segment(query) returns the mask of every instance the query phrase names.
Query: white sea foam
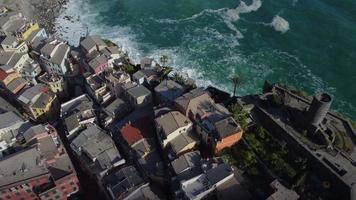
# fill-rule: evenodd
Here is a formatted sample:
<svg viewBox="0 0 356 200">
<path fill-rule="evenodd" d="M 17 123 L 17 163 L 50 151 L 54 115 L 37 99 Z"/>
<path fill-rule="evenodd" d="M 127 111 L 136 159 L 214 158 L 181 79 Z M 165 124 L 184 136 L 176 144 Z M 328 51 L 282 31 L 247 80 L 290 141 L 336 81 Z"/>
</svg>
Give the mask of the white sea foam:
<svg viewBox="0 0 356 200">
<path fill-rule="evenodd" d="M 207 14 L 215 14 L 222 19 L 228 28 L 233 31 L 238 39 L 242 39 L 243 35 L 238 29 L 234 23 L 238 21 L 240 18 L 240 14 L 244 14 L 257 11 L 262 5 L 262 1 L 260 0 L 253 0 L 251 4 L 247 5 L 244 1 L 240 1 L 240 4 L 235 8 L 231 9 L 227 8 L 223 8 L 214 10 L 210 9 L 206 9 L 198 13 L 193 15 L 190 17 L 179 19 L 156 19 L 157 22 L 162 23 L 174 24 L 198 19 L 198 18 L 203 16 Z"/>
<path fill-rule="evenodd" d="M 164 23 L 173 24 L 180 23 L 188 21 L 191 21 L 203 16 L 206 14 L 211 14 L 218 13 L 224 10 L 226 10 L 226 8 L 223 8 L 215 10 L 211 9 L 205 9 L 202 11 L 198 13 L 193 15 L 190 17 L 179 19 L 172 19 L 168 18 L 164 19 L 156 19 L 154 20 L 160 23 Z"/>
<path fill-rule="evenodd" d="M 90 8 L 87 0 L 70 0 L 65 9 L 63 13 L 57 18 L 56 23 L 56 27 L 57 36 L 69 42 L 71 45 L 76 46 L 78 45 L 81 37 L 85 36 L 88 32 L 92 35 L 100 35 L 101 37 L 109 39 L 121 46 L 123 50 L 127 52 L 132 60 L 136 63 L 138 63 L 141 56 L 142 56 L 142 52 L 138 50 L 138 45 L 135 41 L 135 34 L 131 31 L 130 27 L 112 26 L 108 26 L 104 24 L 100 23 L 96 21 L 99 16 L 99 12 L 92 12 L 96 9 Z"/>
<path fill-rule="evenodd" d="M 286 33 L 290 28 L 289 22 L 283 18 L 278 15 L 276 15 L 272 20 L 272 21 L 269 25 L 273 27 L 276 31 L 278 31 L 282 33 Z"/>
<path fill-rule="evenodd" d="M 262 1 L 260 0 L 253 0 L 253 2 L 249 5 L 248 5 L 243 1 L 241 1 L 239 6 L 236 9 L 237 12 L 241 14 L 245 13 L 256 12 L 262 5 Z"/>
</svg>

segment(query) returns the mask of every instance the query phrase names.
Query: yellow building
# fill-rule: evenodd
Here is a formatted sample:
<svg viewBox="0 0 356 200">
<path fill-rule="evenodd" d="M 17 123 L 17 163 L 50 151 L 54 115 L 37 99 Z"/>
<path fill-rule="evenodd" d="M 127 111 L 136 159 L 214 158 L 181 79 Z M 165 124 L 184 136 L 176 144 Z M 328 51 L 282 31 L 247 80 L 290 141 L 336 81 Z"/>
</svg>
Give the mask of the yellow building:
<svg viewBox="0 0 356 200">
<path fill-rule="evenodd" d="M 35 120 L 46 114 L 50 112 L 52 107 L 52 102 L 55 100 L 56 96 L 50 95 L 46 93 L 41 93 L 43 94 L 40 94 L 36 101 L 29 107 L 32 115 Z"/>
<path fill-rule="evenodd" d="M 32 33 L 40 29 L 40 27 L 38 23 L 31 23 L 30 22 L 29 27 L 25 32 L 23 32 L 21 36 L 22 40 L 26 40 L 29 36 L 31 36 Z"/>
<path fill-rule="evenodd" d="M 23 107 L 27 112 L 33 120 L 37 120 L 40 118 L 44 117 L 48 117 L 51 112 L 55 109 L 56 103 L 56 95 L 52 93 L 46 85 L 42 84 L 38 84 L 34 86 L 29 88 L 28 88 L 18 97 L 18 101 L 23 105 Z"/>
</svg>

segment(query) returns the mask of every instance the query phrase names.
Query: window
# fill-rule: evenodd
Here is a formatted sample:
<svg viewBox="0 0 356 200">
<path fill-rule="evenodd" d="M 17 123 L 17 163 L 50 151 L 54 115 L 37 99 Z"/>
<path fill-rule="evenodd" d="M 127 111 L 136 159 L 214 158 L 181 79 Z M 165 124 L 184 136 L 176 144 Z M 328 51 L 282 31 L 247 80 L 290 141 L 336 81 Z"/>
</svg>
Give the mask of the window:
<svg viewBox="0 0 356 200">
<path fill-rule="evenodd" d="M 20 196 L 20 193 L 18 192 L 14 193 L 17 195 L 15 196 Z"/>
<path fill-rule="evenodd" d="M 70 185 L 74 185 L 75 184 L 72 180 L 70 183 Z"/>
<path fill-rule="evenodd" d="M 30 189 L 26 189 L 27 194 L 28 193 L 31 193 L 33 191 Z"/>
</svg>

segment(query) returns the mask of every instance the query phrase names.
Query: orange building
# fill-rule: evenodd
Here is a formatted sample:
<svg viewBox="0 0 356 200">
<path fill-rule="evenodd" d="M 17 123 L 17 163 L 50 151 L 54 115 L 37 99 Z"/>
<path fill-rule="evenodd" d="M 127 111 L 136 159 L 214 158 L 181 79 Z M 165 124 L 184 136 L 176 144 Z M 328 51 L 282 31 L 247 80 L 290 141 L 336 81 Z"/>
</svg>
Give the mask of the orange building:
<svg viewBox="0 0 356 200">
<path fill-rule="evenodd" d="M 203 142 L 214 149 L 215 153 L 219 153 L 222 149 L 230 147 L 235 144 L 241 139 L 243 132 L 240 126 L 231 116 L 231 114 L 223 105 L 215 103 L 208 92 L 201 88 L 197 88 L 183 95 L 175 100 L 175 105 L 177 109 L 183 113 L 188 117 L 195 122 L 196 131 L 201 138 Z"/>
</svg>

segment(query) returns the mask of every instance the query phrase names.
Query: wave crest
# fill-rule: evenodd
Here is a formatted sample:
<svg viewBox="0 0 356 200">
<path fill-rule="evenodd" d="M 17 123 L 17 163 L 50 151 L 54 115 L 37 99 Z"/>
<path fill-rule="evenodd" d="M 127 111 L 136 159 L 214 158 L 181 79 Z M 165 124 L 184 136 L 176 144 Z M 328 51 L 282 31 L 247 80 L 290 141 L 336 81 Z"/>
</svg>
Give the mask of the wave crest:
<svg viewBox="0 0 356 200">
<path fill-rule="evenodd" d="M 278 31 L 282 33 L 286 33 L 290 28 L 289 22 L 283 18 L 277 15 L 272 19 L 272 21 L 269 25 L 273 27 L 276 31 Z"/>
</svg>

